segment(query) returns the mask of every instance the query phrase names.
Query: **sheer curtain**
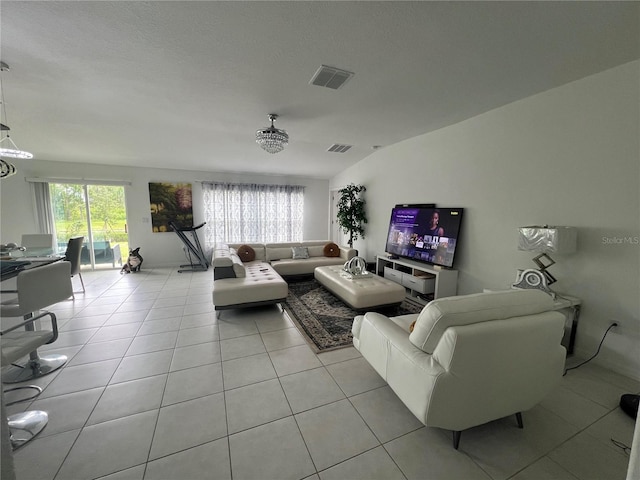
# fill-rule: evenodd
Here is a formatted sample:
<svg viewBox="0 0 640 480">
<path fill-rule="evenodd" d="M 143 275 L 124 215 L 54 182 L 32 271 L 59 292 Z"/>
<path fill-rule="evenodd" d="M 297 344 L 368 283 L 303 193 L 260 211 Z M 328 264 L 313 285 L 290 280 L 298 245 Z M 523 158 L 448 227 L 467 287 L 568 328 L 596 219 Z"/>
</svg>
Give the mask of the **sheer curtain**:
<svg viewBox="0 0 640 480">
<path fill-rule="evenodd" d="M 51 201 L 50 194 L 49 184 L 41 182 L 30 182 L 32 192 L 34 200 L 34 207 L 35 209 L 38 233 L 50 233 L 55 235 L 55 226 Z"/>
<path fill-rule="evenodd" d="M 287 185 L 235 184 L 225 183 L 212 183 L 202 182 L 205 217 L 205 249 L 209 252 L 217 242 L 233 243 L 302 241 L 303 236 L 304 187 Z"/>
</svg>

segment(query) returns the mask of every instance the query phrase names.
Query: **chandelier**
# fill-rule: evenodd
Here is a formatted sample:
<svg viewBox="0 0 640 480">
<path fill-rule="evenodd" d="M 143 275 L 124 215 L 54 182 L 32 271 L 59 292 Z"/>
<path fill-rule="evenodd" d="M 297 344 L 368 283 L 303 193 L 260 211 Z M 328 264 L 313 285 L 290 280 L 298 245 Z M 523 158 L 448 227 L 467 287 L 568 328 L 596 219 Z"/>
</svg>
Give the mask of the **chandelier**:
<svg viewBox="0 0 640 480">
<path fill-rule="evenodd" d="M 13 148 L 0 148 L 0 157 L 6 157 L 20 159 L 29 159 L 33 158 L 33 154 L 29 152 L 20 150 L 13 141 L 8 134 L 0 140 L 0 144 L 6 140 Z"/>
<path fill-rule="evenodd" d="M 6 161 L 2 158 L 30 159 L 34 156 L 29 152 L 23 151 L 19 149 L 7 133 L 4 137 L 0 139 L 0 178 L 4 178 L 16 174 L 16 169 L 14 165 Z M 2 117 L 3 121 L 6 121 L 6 109 L 4 97 L 4 92 L 2 84 L 2 79 L 0 76 L 0 102 L 2 106 Z M 9 66 L 4 62 L 0 62 L 0 72 L 9 71 Z M 0 130 L 8 132 L 10 129 L 7 125 L 0 123 Z M 3 147 L 2 142 L 7 142 Z"/>
<path fill-rule="evenodd" d="M 271 122 L 271 126 L 256 131 L 256 142 L 261 148 L 270 153 L 273 154 L 280 152 L 288 145 L 289 137 L 286 131 L 274 127 L 274 121 L 277 119 L 278 115 L 274 114 L 269 114 L 268 116 Z"/>
</svg>

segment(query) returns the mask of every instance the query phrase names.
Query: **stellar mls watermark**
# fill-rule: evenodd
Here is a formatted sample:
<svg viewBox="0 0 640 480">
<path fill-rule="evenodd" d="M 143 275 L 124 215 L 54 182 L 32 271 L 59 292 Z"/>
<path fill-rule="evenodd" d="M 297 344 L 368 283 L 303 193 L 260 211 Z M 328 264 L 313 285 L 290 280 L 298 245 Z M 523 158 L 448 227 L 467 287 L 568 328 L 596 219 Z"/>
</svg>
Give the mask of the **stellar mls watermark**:
<svg viewBox="0 0 640 480">
<path fill-rule="evenodd" d="M 602 236 L 602 245 L 640 245 L 640 236 L 619 236 L 621 237 L 615 236 L 610 237 Z"/>
</svg>

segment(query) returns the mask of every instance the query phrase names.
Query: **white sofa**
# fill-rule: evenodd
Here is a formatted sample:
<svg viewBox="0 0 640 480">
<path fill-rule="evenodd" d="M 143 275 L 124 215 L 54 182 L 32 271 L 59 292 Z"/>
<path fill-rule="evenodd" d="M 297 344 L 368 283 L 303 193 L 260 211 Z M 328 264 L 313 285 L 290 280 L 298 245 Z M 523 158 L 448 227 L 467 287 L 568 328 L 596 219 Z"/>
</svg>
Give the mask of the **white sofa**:
<svg viewBox="0 0 640 480">
<path fill-rule="evenodd" d="M 214 277 L 212 296 L 214 307 L 219 316 L 220 310 L 248 307 L 279 303 L 286 299 L 288 292 L 288 285 L 281 275 L 293 275 L 312 274 L 316 266 L 342 264 L 355 255 L 355 250 L 339 246 L 340 257 L 326 257 L 323 252 L 324 248 L 331 241 L 308 241 L 306 242 L 260 244 L 256 243 L 242 244 L 217 244 L 214 249 L 212 262 Z M 244 245 L 248 245 L 256 256 L 252 261 L 242 261 L 238 253 Z M 292 247 L 305 247 L 309 255 L 307 259 L 294 259 Z"/>
<path fill-rule="evenodd" d="M 217 244 L 214 249 L 212 262 L 214 277 L 212 296 L 214 307 L 219 318 L 221 310 L 272 304 L 282 301 L 287 297 L 288 287 L 286 283 L 264 259 L 264 248 L 254 244 L 256 256 L 255 260 L 248 262 L 242 262 L 235 249 L 225 244 Z"/>
<path fill-rule="evenodd" d="M 285 243 L 271 243 L 265 244 L 266 259 L 279 275 L 288 276 L 313 274 L 316 267 L 335 265 L 342 265 L 347 261 L 356 256 L 356 250 L 348 247 L 338 246 L 339 252 L 339 256 L 335 257 L 329 257 L 324 255 L 324 247 L 331 242 L 326 240 L 321 241 L 309 241 Z M 293 258 L 293 247 L 299 247 L 306 248 L 309 258 Z"/>
<path fill-rule="evenodd" d="M 389 385 L 413 414 L 425 425 L 452 430 L 454 447 L 458 448 L 461 431 L 500 418 L 516 414 L 518 425 L 522 428 L 522 412 L 530 409 L 541 401 L 560 380 L 563 373 L 566 353 L 561 341 L 564 331 L 564 316 L 553 310 L 553 302 L 550 296 L 540 290 L 513 290 L 443 298 L 432 301 L 419 314 L 390 317 L 371 312 L 355 318 L 352 330 L 354 345 Z M 415 321 L 415 327 L 410 334 L 410 325 Z"/>
</svg>

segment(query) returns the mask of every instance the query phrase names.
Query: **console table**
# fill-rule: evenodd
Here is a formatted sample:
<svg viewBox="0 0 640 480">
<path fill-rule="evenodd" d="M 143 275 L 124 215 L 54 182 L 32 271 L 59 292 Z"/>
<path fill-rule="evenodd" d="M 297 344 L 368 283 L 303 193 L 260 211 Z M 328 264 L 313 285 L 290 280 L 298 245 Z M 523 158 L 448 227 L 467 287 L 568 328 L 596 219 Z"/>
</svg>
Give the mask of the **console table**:
<svg viewBox="0 0 640 480">
<path fill-rule="evenodd" d="M 424 303 L 431 299 L 453 296 L 457 294 L 457 286 L 458 270 L 443 268 L 404 258 L 392 258 L 387 255 L 376 255 L 376 274 L 400 284 L 409 290 L 410 296 Z"/>
</svg>

